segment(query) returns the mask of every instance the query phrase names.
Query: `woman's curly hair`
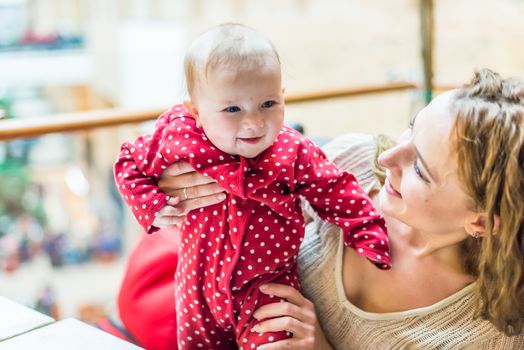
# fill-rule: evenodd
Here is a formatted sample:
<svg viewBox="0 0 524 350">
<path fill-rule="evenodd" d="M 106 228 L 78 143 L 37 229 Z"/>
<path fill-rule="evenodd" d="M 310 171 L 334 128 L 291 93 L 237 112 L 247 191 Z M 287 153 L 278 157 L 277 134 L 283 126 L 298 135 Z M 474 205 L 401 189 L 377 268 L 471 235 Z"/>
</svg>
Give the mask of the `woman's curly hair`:
<svg viewBox="0 0 524 350">
<path fill-rule="evenodd" d="M 466 258 L 466 270 L 477 277 L 476 290 L 478 294 L 477 316 L 488 320 L 507 335 L 514 335 L 523 333 L 524 317 L 524 82 L 515 78 L 503 79 L 499 74 L 487 69 L 476 71 L 471 82 L 457 91 L 450 106 L 455 119 L 451 134 L 452 151 L 457 155 L 458 174 L 462 187 L 472 200 L 474 210 L 485 213 L 487 220 L 487 231 L 479 243 L 473 238 L 465 240 L 462 250 Z"/>
</svg>

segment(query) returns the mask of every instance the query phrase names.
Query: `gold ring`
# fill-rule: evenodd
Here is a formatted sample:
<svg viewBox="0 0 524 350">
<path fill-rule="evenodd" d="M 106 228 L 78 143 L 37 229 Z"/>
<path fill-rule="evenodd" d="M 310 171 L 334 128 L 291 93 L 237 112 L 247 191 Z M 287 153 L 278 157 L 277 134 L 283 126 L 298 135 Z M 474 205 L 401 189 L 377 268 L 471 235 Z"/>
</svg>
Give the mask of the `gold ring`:
<svg viewBox="0 0 524 350">
<path fill-rule="evenodd" d="M 184 196 L 184 200 L 188 200 L 187 189 L 188 188 L 184 187 L 183 192 Z"/>
</svg>

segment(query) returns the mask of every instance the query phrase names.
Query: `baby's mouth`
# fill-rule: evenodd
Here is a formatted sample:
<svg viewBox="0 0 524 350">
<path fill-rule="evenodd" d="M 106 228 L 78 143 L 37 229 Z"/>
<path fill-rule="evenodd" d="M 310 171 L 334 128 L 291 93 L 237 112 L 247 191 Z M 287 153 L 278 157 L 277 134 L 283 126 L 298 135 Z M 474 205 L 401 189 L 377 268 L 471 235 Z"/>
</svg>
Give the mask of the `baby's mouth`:
<svg viewBox="0 0 524 350">
<path fill-rule="evenodd" d="M 250 144 L 255 144 L 259 142 L 263 137 L 264 136 L 259 136 L 261 137 L 251 137 L 245 138 L 239 137 L 238 139 L 243 142 Z"/>
</svg>

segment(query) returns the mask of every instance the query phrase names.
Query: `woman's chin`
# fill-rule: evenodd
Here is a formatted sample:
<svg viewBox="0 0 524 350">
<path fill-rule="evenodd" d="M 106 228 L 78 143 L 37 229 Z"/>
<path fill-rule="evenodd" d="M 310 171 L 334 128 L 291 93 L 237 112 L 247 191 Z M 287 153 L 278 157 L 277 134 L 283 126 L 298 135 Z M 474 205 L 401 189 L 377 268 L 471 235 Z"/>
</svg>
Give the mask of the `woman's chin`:
<svg viewBox="0 0 524 350">
<path fill-rule="evenodd" d="M 387 191 L 385 187 L 382 187 L 379 192 L 378 199 L 379 206 L 383 214 L 387 216 L 393 217 L 397 216 L 395 214 L 399 212 L 400 208 L 398 201 L 401 198 L 391 196 Z"/>
</svg>

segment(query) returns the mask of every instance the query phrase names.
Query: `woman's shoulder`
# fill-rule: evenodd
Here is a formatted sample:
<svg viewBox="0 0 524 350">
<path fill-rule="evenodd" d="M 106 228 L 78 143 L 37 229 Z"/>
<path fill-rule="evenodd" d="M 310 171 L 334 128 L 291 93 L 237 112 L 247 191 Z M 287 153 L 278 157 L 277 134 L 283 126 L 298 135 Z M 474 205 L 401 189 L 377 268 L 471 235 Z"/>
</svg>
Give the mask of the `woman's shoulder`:
<svg viewBox="0 0 524 350">
<path fill-rule="evenodd" d="M 351 173 L 355 176 L 363 190 L 368 194 L 375 190 L 380 189 L 382 181 L 381 171 L 377 166 L 376 160 L 379 153 L 387 143 L 382 140 L 391 140 L 390 138 L 382 135 L 377 136 L 369 134 L 349 133 L 334 139 L 322 147 L 322 149 L 330 161 L 337 165 L 340 169 Z M 321 231 L 325 231 L 329 225 L 321 220 L 309 204 L 305 201 L 303 208 L 307 215 L 315 220 L 314 230 L 310 230 L 310 234 L 314 236 Z"/>
<path fill-rule="evenodd" d="M 390 147 L 395 143 L 389 137 L 382 135 L 378 135 L 350 133 L 336 138 L 324 146 L 323 150 L 330 161 L 336 164 L 340 169 L 351 172 L 357 179 L 361 187 L 368 193 L 381 188 L 382 176 L 383 171 L 378 166 L 377 159 L 379 152 Z"/>
<path fill-rule="evenodd" d="M 328 158 L 332 161 L 344 159 L 351 157 L 356 153 L 365 153 L 374 152 L 377 147 L 377 137 L 371 134 L 349 133 L 338 137 L 329 142 L 322 147 Z"/>
</svg>

